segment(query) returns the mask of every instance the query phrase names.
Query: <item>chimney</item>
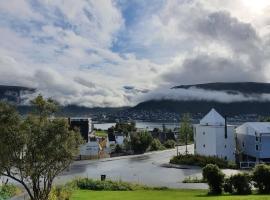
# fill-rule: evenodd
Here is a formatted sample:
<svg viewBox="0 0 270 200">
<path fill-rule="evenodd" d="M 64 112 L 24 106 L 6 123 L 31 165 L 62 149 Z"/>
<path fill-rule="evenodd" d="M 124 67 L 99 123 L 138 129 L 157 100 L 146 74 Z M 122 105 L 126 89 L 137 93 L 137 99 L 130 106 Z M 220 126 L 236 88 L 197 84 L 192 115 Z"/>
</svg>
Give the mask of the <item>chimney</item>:
<svg viewBox="0 0 270 200">
<path fill-rule="evenodd" d="M 225 130 L 224 129 L 225 132 L 225 139 L 227 139 L 227 116 L 225 116 L 225 128 L 224 126 Z"/>
</svg>

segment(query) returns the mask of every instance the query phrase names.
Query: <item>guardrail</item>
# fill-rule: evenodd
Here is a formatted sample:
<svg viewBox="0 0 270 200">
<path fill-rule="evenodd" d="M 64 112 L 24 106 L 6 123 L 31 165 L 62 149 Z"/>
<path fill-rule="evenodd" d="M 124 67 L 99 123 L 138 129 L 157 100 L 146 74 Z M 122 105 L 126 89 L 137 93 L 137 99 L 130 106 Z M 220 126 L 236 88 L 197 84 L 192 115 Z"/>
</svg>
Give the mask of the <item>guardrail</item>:
<svg viewBox="0 0 270 200">
<path fill-rule="evenodd" d="M 247 161 L 243 161 L 245 162 L 240 162 L 240 168 L 243 169 L 249 169 L 253 168 L 258 164 L 265 164 L 270 165 L 270 162 L 261 162 Z"/>
</svg>

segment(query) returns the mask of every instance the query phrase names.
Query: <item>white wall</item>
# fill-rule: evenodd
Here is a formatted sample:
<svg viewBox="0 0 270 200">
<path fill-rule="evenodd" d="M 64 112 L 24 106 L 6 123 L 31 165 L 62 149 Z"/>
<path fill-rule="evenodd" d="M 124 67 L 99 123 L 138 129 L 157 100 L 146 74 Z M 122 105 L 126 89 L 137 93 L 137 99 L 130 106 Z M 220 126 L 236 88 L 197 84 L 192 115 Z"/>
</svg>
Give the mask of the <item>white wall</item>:
<svg viewBox="0 0 270 200">
<path fill-rule="evenodd" d="M 124 141 L 124 136 L 115 136 L 116 144 L 122 145 Z"/>
<path fill-rule="evenodd" d="M 234 153 L 235 149 L 235 145 L 234 128 L 233 126 L 228 126 L 227 129 L 227 139 L 225 139 L 225 131 L 224 126 L 209 126 L 199 125 L 195 125 L 196 132 L 195 130 L 194 135 L 196 146 L 195 153 L 197 154 L 209 156 L 216 156 L 220 157 L 224 159 L 226 155 L 228 160 L 234 161 L 235 159 Z"/>
<path fill-rule="evenodd" d="M 217 138 L 216 145 L 217 143 L 216 150 L 216 154 L 218 157 L 232 161 L 235 161 L 235 150 L 236 146 L 235 135 L 235 127 L 233 126 L 227 126 L 227 140 L 225 137 L 225 131 L 224 127 L 221 127 L 217 128 L 216 135 L 217 133 Z"/>
<path fill-rule="evenodd" d="M 216 138 L 215 129 L 210 126 L 195 125 L 195 130 L 196 128 L 195 135 L 195 140 L 196 146 L 195 153 L 197 154 L 209 156 L 210 155 L 212 156 L 216 154 Z M 205 144 L 205 148 L 204 146 Z"/>
<path fill-rule="evenodd" d="M 80 155 L 98 155 L 99 151 L 99 145 L 97 141 L 91 141 L 81 146 L 80 151 Z"/>
</svg>

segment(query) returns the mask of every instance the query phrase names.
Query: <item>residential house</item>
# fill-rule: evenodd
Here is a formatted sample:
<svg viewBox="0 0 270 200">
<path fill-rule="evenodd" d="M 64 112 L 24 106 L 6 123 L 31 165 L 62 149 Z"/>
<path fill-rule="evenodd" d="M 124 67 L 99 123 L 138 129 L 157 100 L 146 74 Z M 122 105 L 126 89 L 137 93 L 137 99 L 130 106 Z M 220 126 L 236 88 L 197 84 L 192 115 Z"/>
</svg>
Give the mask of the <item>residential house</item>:
<svg viewBox="0 0 270 200">
<path fill-rule="evenodd" d="M 109 144 L 117 144 L 122 145 L 124 143 L 125 135 L 123 133 L 115 132 L 108 131 L 108 136 Z"/>
<path fill-rule="evenodd" d="M 80 156 L 85 156 L 83 157 L 90 156 L 98 156 L 99 154 L 100 149 L 99 142 L 98 138 L 94 137 L 89 137 L 89 141 L 85 144 L 81 146 L 80 151 Z"/>
</svg>

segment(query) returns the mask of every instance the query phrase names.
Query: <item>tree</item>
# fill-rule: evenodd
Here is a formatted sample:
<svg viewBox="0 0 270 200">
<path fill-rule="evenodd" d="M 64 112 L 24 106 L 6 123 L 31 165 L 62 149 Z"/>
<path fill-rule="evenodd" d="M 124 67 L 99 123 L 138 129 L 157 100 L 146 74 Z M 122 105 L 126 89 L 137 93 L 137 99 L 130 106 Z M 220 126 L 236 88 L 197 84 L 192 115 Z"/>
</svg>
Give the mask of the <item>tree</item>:
<svg viewBox="0 0 270 200">
<path fill-rule="evenodd" d="M 141 132 L 139 133 L 135 133 L 131 134 L 130 138 L 130 142 L 132 150 L 136 153 L 144 153 L 146 150 L 150 145 L 153 139 L 151 135 L 147 132 Z"/>
<path fill-rule="evenodd" d="M 169 149 L 171 148 L 175 148 L 175 144 L 176 144 L 174 140 L 167 140 L 164 144 L 165 147 Z"/>
<path fill-rule="evenodd" d="M 264 164 L 258 164 L 254 169 L 252 175 L 252 179 L 254 182 L 254 186 L 259 189 L 259 193 L 270 193 L 270 166 L 268 166 Z"/>
<path fill-rule="evenodd" d="M 78 132 L 69 129 L 67 120 L 63 119 L 54 119 L 50 117 L 56 112 L 57 104 L 51 99 L 45 99 L 40 95 L 30 102 L 35 109 L 34 113 L 26 117 L 26 119 L 22 119 L 13 107 L 4 103 L 0 103 L 0 175 L 8 177 L 22 184 L 29 195 L 31 200 L 47 200 L 52 187 L 52 183 L 56 176 L 70 165 L 75 155 L 77 155 L 79 146 L 82 142 L 82 138 Z"/>
<path fill-rule="evenodd" d="M 251 188 L 252 190 L 251 182 L 251 178 L 249 174 L 247 173 L 240 173 L 233 175 L 228 178 L 225 179 L 224 190 L 226 192 L 233 194 L 237 194 L 242 195 L 251 194 Z"/>
<path fill-rule="evenodd" d="M 166 149 L 161 143 L 158 139 L 153 139 L 150 146 L 150 151 L 155 151 L 162 150 Z"/>
<path fill-rule="evenodd" d="M 180 142 L 185 143 L 186 147 L 186 154 L 188 153 L 187 146 L 187 145 L 189 141 L 193 141 L 193 130 L 190 118 L 190 115 L 188 113 L 184 113 L 186 114 L 183 114 L 180 125 L 180 134 L 179 136 Z"/>
<path fill-rule="evenodd" d="M 222 187 L 224 182 L 224 178 L 225 176 L 222 172 L 218 167 L 217 165 L 209 164 L 207 164 L 203 169 L 203 179 L 206 180 L 209 186 L 210 190 L 210 194 L 221 194 L 222 192 Z"/>
</svg>

